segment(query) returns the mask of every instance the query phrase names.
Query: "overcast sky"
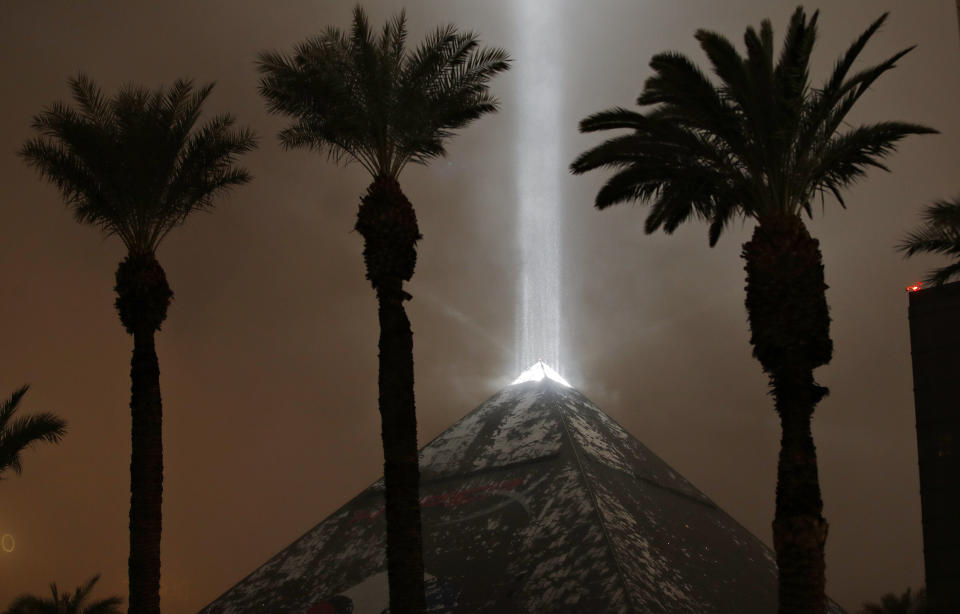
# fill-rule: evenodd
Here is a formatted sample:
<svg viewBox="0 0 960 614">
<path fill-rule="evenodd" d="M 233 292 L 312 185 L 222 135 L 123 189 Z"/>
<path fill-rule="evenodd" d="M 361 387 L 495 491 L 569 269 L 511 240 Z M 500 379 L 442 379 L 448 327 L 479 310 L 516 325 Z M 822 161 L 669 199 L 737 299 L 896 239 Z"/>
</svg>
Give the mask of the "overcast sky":
<svg viewBox="0 0 960 614">
<path fill-rule="evenodd" d="M 168 236 L 158 253 L 176 297 L 157 341 L 165 415 L 165 458 L 162 605 L 167 613 L 193 612 L 209 602 L 378 478 L 382 461 L 376 405 L 377 329 L 374 294 L 363 277 L 360 237 L 350 229 L 368 178 L 358 166 L 339 168 L 314 153 L 281 151 L 274 136 L 285 121 L 268 115 L 256 91 L 255 57 L 261 49 L 287 49 L 328 25 L 349 26 L 352 2 L 174 2 L 5 2 L 0 26 L 5 88 L 0 116 L 0 398 L 29 381 L 22 412 L 54 411 L 70 423 L 62 445 L 37 447 L 24 455 L 24 474 L 0 481 L 0 532 L 16 536 L 15 552 L 0 554 L 0 609 L 21 591 L 44 592 L 51 581 L 70 588 L 101 572 L 99 595 L 126 594 L 129 433 L 129 357 L 132 346 L 113 309 L 113 273 L 124 252 L 121 243 L 75 223 L 53 187 L 43 183 L 15 156 L 40 108 L 68 96 L 67 79 L 84 70 L 109 92 L 129 80 L 155 87 L 183 76 L 217 83 L 205 109 L 231 112 L 260 135 L 260 148 L 243 160 L 256 179 Z M 826 2 L 812 77 L 819 82 L 851 40 L 886 9 L 893 14 L 862 55 L 876 63 L 907 45 L 919 45 L 864 96 L 850 121 L 905 120 L 929 124 L 943 134 L 909 138 L 888 161 L 892 173 L 874 172 L 848 192 L 846 211 L 828 199 L 810 225 L 824 252 L 836 356 L 817 376 L 832 392 L 818 407 L 814 424 L 829 533 L 827 552 L 828 592 L 846 608 L 922 583 L 921 529 L 905 285 L 939 262 L 933 258 L 905 261 L 892 249 L 928 202 L 958 193 L 960 48 L 953 0 Z M 476 123 L 450 143 L 448 159 L 405 170 L 400 183 L 417 210 L 424 239 L 408 305 L 414 331 L 420 442 L 425 443 L 514 378 L 517 267 L 517 156 L 556 142 L 565 165 L 599 138 L 576 134 L 577 120 L 604 107 L 634 105 L 654 53 L 673 48 L 704 62 L 692 34 L 702 26 L 741 40 L 745 27 L 771 17 L 778 45 L 795 3 L 748 0 L 543 2 L 559 43 L 521 57 L 524 28 L 514 1 L 421 0 L 403 3 L 381 0 L 364 4 L 377 25 L 406 5 L 412 42 L 447 21 L 477 31 L 485 43 L 505 47 L 529 70 L 559 71 L 561 110 L 555 133 L 521 143 L 519 99 L 520 69 L 497 78 L 493 85 L 503 110 Z M 779 428 L 759 365 L 750 356 L 739 250 L 753 223 L 735 224 L 712 250 L 703 225 L 694 224 L 669 236 L 642 233 L 645 207 L 626 205 L 601 213 L 591 207 L 604 173 L 573 178 L 560 170 L 565 376 L 588 397 L 761 539 L 770 544 Z"/>
</svg>

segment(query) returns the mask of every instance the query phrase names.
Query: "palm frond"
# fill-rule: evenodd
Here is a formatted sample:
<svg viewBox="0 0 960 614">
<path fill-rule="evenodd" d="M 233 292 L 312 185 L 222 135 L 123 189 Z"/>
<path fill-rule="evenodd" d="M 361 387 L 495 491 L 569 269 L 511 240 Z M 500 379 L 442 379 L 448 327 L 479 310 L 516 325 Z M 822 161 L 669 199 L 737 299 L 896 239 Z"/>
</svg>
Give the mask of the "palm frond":
<svg viewBox="0 0 960 614">
<path fill-rule="evenodd" d="M 269 51 L 259 55 L 260 92 L 267 100 L 268 111 L 289 116 L 294 122 L 279 133 L 284 147 L 305 147 L 324 152 L 335 162 L 357 161 L 372 175 L 397 177 L 407 163 L 424 163 L 445 153 L 444 142 L 458 130 L 479 117 L 497 110 L 498 102 L 489 94 L 489 80 L 510 66 L 507 52 L 496 48 L 482 48 L 475 33 L 458 31 L 453 25 L 439 27 L 412 51 L 406 50 L 406 21 L 403 12 L 387 22 L 375 38 L 365 14 L 358 6 L 349 35 L 334 27 L 298 45 L 292 57 Z"/>
<path fill-rule="evenodd" d="M 668 234 L 672 234 L 680 225 L 692 217 L 703 220 L 710 219 L 712 203 L 710 194 L 703 191 L 700 185 L 674 181 L 663 184 L 659 192 L 659 197 L 654 201 L 649 214 L 645 221 L 645 233 L 650 234 L 661 228 Z"/>
<path fill-rule="evenodd" d="M 89 76 L 81 72 L 76 78 L 69 80 L 69 86 L 82 111 L 89 120 L 99 123 L 108 122 L 109 106 L 102 93 Z"/>
<path fill-rule="evenodd" d="M 850 46 L 847 50 L 836 62 L 830 77 L 820 91 L 816 100 L 812 103 L 809 124 L 814 127 L 819 127 L 830 112 L 835 109 L 842 98 L 849 92 L 851 88 L 862 82 L 867 73 L 874 73 L 873 79 L 877 78 L 882 72 L 875 72 L 877 66 L 868 71 L 861 72 L 859 78 L 846 79 L 848 74 L 854 63 L 868 42 L 886 20 L 890 13 L 884 13 L 867 28 Z M 848 103 L 851 107 L 855 99 Z M 902 53 L 894 57 L 902 57 Z"/>
<path fill-rule="evenodd" d="M 817 24 L 819 12 L 815 11 L 808 22 L 802 8 L 798 7 L 792 16 L 785 38 L 782 50 L 774 72 L 774 77 L 777 87 L 777 94 L 781 100 L 802 103 L 805 89 L 809 80 L 809 63 L 817 33 Z"/>
<path fill-rule="evenodd" d="M 832 133 L 837 130 L 844 121 L 852 108 L 860 98 L 881 75 L 895 67 L 897 61 L 912 51 L 915 47 L 909 47 L 898 52 L 880 64 L 863 70 L 859 72 L 844 83 L 838 91 L 836 100 L 828 109 L 823 120 L 823 125 L 819 127 L 821 133 Z M 814 122 L 810 122 L 813 129 L 818 127 Z"/>
<path fill-rule="evenodd" d="M 938 201 L 927 207 L 923 213 L 923 217 L 926 223 L 930 225 L 952 230 L 960 234 L 960 196 L 951 200 L 944 200 Z"/>
<path fill-rule="evenodd" d="M 662 184 L 652 177 L 652 173 L 645 169 L 634 167 L 628 167 L 615 174 L 608 179 L 598 192 L 595 201 L 595 208 L 602 210 L 613 205 L 630 201 L 647 201 L 655 197 Z"/>
<path fill-rule="evenodd" d="M 871 167 L 885 168 L 883 161 L 906 135 L 935 133 L 929 127 L 902 122 L 887 122 L 855 127 L 840 133 L 845 117 L 868 88 L 910 50 L 901 51 L 879 64 L 849 76 L 858 55 L 886 18 L 877 19 L 847 50 L 820 91 L 809 85 L 810 62 L 816 37 L 819 14 L 798 9 L 793 13 L 775 65 L 773 27 L 765 19 L 758 28 L 748 27 L 743 38 L 747 54 L 742 55 L 725 35 L 700 29 L 694 34 L 713 71 L 712 79 L 686 56 L 673 52 L 656 54 L 650 64 L 653 71 L 636 103 L 649 108 L 639 114 L 618 107 L 588 116 L 579 124 L 582 132 L 627 129 L 628 135 L 611 138 L 579 155 L 570 166 L 575 175 L 601 167 L 615 170 L 615 176 L 597 193 L 597 207 L 632 200 L 652 202 L 645 229 L 670 231 L 693 217 L 709 221 L 708 241 L 713 246 L 734 217 L 761 217 L 770 212 L 812 213 L 811 201 L 818 194 L 830 193 L 843 205 L 842 191 Z"/>
<path fill-rule="evenodd" d="M 13 600 L 4 614 L 31 614 L 51 612 L 51 604 L 50 601 L 33 595 L 20 595 Z M 56 612 L 55 608 L 52 612 Z M 55 600 L 53 606 L 55 607 Z"/>
<path fill-rule="evenodd" d="M 854 41 L 843 55 L 837 61 L 829 79 L 823 90 L 824 93 L 829 95 L 839 91 L 842 87 L 846 80 L 846 76 L 861 52 L 872 37 L 885 22 L 889 15 L 889 12 L 883 14 L 877 19 Z"/>
<path fill-rule="evenodd" d="M 458 31 L 451 23 L 437 28 L 412 51 L 406 57 L 404 64 L 404 83 L 416 91 L 425 91 L 430 89 L 435 81 L 450 62 L 451 58 L 456 55 L 461 44 L 458 40 Z"/>
<path fill-rule="evenodd" d="M 955 278 L 960 279 L 960 259 L 957 262 L 932 270 L 929 274 L 926 279 L 927 282 L 934 285 L 941 285 Z"/>
<path fill-rule="evenodd" d="M 151 90 L 130 83 L 107 99 L 88 76 L 81 74 L 69 81 L 76 106 L 56 102 L 34 117 L 33 128 L 39 135 L 26 141 L 19 153 L 26 163 L 57 187 L 79 222 L 98 226 L 104 233 L 118 235 L 131 253 L 153 253 L 164 235 L 193 209 L 210 207 L 216 194 L 250 176 L 242 169 L 231 170 L 237 155 L 253 150 L 256 141 L 249 130 L 232 131 L 233 120 L 218 116 L 195 131 L 202 107 L 214 87 L 210 84 L 195 88 L 191 80 L 179 79 L 168 89 Z"/>
<path fill-rule="evenodd" d="M 122 611 L 121 607 L 123 603 L 123 599 L 117 595 L 112 597 L 95 601 L 83 609 L 82 614 L 120 614 Z"/>
<path fill-rule="evenodd" d="M 29 385 L 27 384 L 13 392 L 9 398 L 0 404 L 0 432 L 4 431 L 17 409 L 20 401 L 29 389 Z"/>
<path fill-rule="evenodd" d="M 616 129 L 636 129 L 641 125 L 644 120 L 644 116 L 636 112 L 620 107 L 617 107 L 592 114 L 582 120 L 579 125 L 580 132 L 587 133 L 601 130 Z"/>
<path fill-rule="evenodd" d="M 730 40 L 721 34 L 700 29 L 696 32 L 695 37 L 710 61 L 714 72 L 721 80 L 723 92 L 741 106 L 745 106 L 741 96 L 746 93 L 749 87 L 747 74 L 745 70 L 743 60 Z"/>
<path fill-rule="evenodd" d="M 909 588 L 901 595 L 890 593 L 883 595 L 879 603 L 865 603 L 858 614 L 926 614 L 927 608 L 926 593 L 923 588 L 914 593 Z"/>
<path fill-rule="evenodd" d="M 930 272 L 926 280 L 938 285 L 960 275 L 960 196 L 954 199 L 938 201 L 926 207 L 922 215 L 924 222 L 923 226 L 908 233 L 896 248 L 908 257 L 918 254 L 938 254 L 951 257 L 955 262 Z"/>
<path fill-rule="evenodd" d="M 171 227 L 183 222 L 187 215 L 195 210 L 211 208 L 214 203 L 214 197 L 228 189 L 249 182 L 252 178 L 246 169 L 235 167 L 237 156 L 253 150 L 256 146 L 256 138 L 249 129 L 234 130 L 235 118 L 227 113 L 213 117 L 209 122 L 193 133 L 177 153 L 177 159 L 166 193 L 166 199 L 171 206 L 179 209 L 179 216 L 170 216 L 169 223 L 163 226 Z"/>
<path fill-rule="evenodd" d="M 882 74 L 895 67 L 897 61 L 914 48 L 910 47 L 896 53 L 880 64 L 861 70 L 850 78 L 846 77 L 867 43 L 886 21 L 889 13 L 884 13 L 863 32 L 837 61 L 830 77 L 821 89 L 815 92 L 805 109 L 804 118 L 797 141 L 797 150 L 805 151 L 814 144 L 832 136 L 841 125 L 852 108 L 859 99 Z"/>
<path fill-rule="evenodd" d="M 762 20 L 760 34 L 752 27 L 747 28 L 744 37 L 744 44 L 747 52 L 744 64 L 750 86 L 757 98 L 767 98 L 773 91 L 774 74 L 773 55 L 772 26 L 769 20 Z M 770 104 L 760 106 L 760 100 L 756 100 L 757 110 L 763 112 L 770 112 L 774 110 Z"/>
<path fill-rule="evenodd" d="M 881 160 L 896 150 L 897 143 L 908 135 L 915 134 L 927 134 L 936 132 L 925 126 L 900 122 L 881 122 L 857 127 L 843 134 L 837 135 L 826 142 L 810 161 L 809 175 L 801 178 L 810 188 L 825 187 L 838 192 L 866 174 L 867 168 L 871 167 L 888 170 Z"/>
<path fill-rule="evenodd" d="M 926 227 L 908 233 L 898 248 L 907 256 L 911 256 L 921 253 L 937 254 L 953 256 L 960 256 L 960 240 L 954 235 L 956 231 L 933 227 Z"/>
<path fill-rule="evenodd" d="M 724 198 L 715 198 L 711 212 L 710 225 L 708 229 L 708 243 L 710 247 L 714 247 L 725 229 L 741 210 L 738 204 L 743 201 L 734 196 L 729 195 Z"/>
<path fill-rule="evenodd" d="M 28 416 L 14 417 L 20 401 L 30 387 L 25 385 L 13 393 L 10 398 L 0 404 L 0 476 L 8 468 L 18 474 L 22 473 L 21 452 L 38 442 L 58 443 L 66 432 L 66 423 L 55 415 L 48 413 L 33 414 Z"/>
<path fill-rule="evenodd" d="M 49 584 L 51 598 L 43 598 L 27 594 L 18 596 L 3 614 L 120 614 L 123 600 L 116 596 L 96 601 L 88 605 L 85 603 L 99 578 L 98 574 L 81 586 L 76 588 L 72 594 L 68 593 L 62 594 L 55 583 Z"/>
</svg>

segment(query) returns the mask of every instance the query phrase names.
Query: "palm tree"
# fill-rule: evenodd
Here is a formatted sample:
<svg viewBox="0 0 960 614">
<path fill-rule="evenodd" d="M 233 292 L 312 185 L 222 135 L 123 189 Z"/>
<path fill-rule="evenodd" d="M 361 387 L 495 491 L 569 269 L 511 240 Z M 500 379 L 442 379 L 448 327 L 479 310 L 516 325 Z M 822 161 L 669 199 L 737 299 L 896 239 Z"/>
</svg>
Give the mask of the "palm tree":
<svg viewBox="0 0 960 614">
<path fill-rule="evenodd" d="M 27 141 L 19 152 L 23 159 L 57 187 L 79 223 L 97 225 L 106 235 L 118 235 L 129 252 L 116 271 L 116 307 L 122 324 L 135 341 L 130 370 L 132 431 L 129 583 L 129 610 L 137 614 L 159 614 L 159 592 L 162 484 L 162 409 L 154 334 L 161 326 L 173 294 L 155 254 L 162 239 L 194 211 L 210 209 L 219 193 L 251 180 L 246 170 L 234 166 L 235 157 L 256 147 L 250 130 L 233 130 L 234 118 L 226 114 L 217 115 L 197 129 L 193 129 L 213 84 L 195 90 L 190 80 L 177 80 L 169 90 L 150 90 L 134 85 L 123 86 L 113 97 L 105 98 L 92 80 L 82 74 L 69 82 L 77 107 L 57 102 L 34 117 L 33 127 L 40 135 Z"/>
<path fill-rule="evenodd" d="M 813 369 L 828 363 L 833 353 L 819 241 L 809 235 L 800 214 L 812 215 L 812 201 L 829 191 L 844 205 L 840 191 L 881 161 L 905 135 L 934 132 L 925 126 L 889 121 L 840 130 L 848 113 L 873 82 L 910 50 L 903 50 L 878 65 L 850 74 L 854 60 L 888 16 L 879 17 L 840 57 L 829 79 L 819 89 L 809 85 L 809 61 L 816 34 L 817 12 L 809 19 L 801 6 L 792 15 L 783 48 L 775 64 L 772 25 L 765 19 L 758 31 L 750 26 L 745 32 L 746 58 L 721 34 L 700 30 L 695 35 L 720 81 L 715 83 L 684 55 L 671 52 L 654 55 L 650 64 L 653 70 L 637 103 L 653 106 L 642 114 L 618 107 L 591 115 L 580 123 L 582 133 L 613 129 L 631 130 L 582 153 L 570 167 L 576 175 L 605 166 L 617 171 L 597 193 L 595 204 L 599 210 L 621 202 L 638 200 L 652 203 L 644 228 L 648 234 L 661 228 L 669 234 L 691 217 L 709 222 L 709 242 L 712 247 L 730 222 L 737 217 L 754 219 L 757 226 L 742 251 L 747 273 L 746 302 L 754 356 L 768 375 L 782 429 L 773 534 L 779 572 L 779 612 L 823 613 L 825 607 L 823 551 L 826 537 L 811 424 L 814 407 L 828 391 L 814 381 Z"/>
<path fill-rule="evenodd" d="M 925 591 L 921 589 L 914 593 L 908 588 L 904 594 L 900 596 L 890 593 L 883 596 L 879 604 L 871 603 L 865 603 L 859 614 L 925 614 L 929 611 L 927 604 Z"/>
<path fill-rule="evenodd" d="M 374 178 L 361 200 L 355 229 L 363 236 L 366 276 L 376 293 L 380 326 L 378 387 L 383 439 L 387 534 L 387 560 L 391 613 L 424 612 L 423 571 L 419 498 L 419 479 L 411 328 L 402 302 L 411 298 L 402 286 L 414 273 L 417 241 L 421 238 L 414 209 L 400 188 L 397 178 L 408 163 L 424 164 L 445 154 L 444 141 L 475 119 L 497 110 L 497 102 L 488 92 L 490 78 L 508 68 L 508 54 L 499 48 L 481 48 L 474 32 L 461 32 L 451 25 L 439 28 L 411 53 L 406 50 L 406 20 L 403 12 L 387 22 L 378 34 L 372 31 L 362 7 L 356 6 L 350 33 L 329 26 L 322 34 L 297 45 L 292 56 L 266 51 L 259 56 L 260 92 L 267 100 L 269 112 L 290 116 L 294 121 L 278 135 L 285 148 L 305 147 L 325 152 L 334 161 L 357 161 Z"/>
<path fill-rule="evenodd" d="M 49 599 L 26 594 L 16 597 L 4 614 L 120 614 L 122 598 L 115 596 L 93 602 L 88 605 L 84 603 L 98 580 L 100 575 L 95 575 L 84 585 L 76 588 L 73 595 L 66 593 L 61 595 L 55 582 L 50 585 L 51 595 Z"/>
<path fill-rule="evenodd" d="M 909 234 L 897 248 L 909 257 L 919 253 L 934 253 L 946 255 L 955 259 L 954 263 L 931 271 L 927 278 L 928 282 L 939 285 L 948 281 L 953 277 L 960 277 L 960 196 L 950 201 L 939 201 L 927 207 L 923 213 L 925 225 Z"/>
<path fill-rule="evenodd" d="M 20 453 L 35 443 L 40 442 L 58 443 L 66 432 L 66 422 L 49 412 L 13 419 L 21 399 L 29 389 L 29 385 L 25 385 L 13 393 L 10 398 L 0 403 L 0 480 L 7 469 L 12 469 L 18 476 L 22 471 Z"/>
</svg>

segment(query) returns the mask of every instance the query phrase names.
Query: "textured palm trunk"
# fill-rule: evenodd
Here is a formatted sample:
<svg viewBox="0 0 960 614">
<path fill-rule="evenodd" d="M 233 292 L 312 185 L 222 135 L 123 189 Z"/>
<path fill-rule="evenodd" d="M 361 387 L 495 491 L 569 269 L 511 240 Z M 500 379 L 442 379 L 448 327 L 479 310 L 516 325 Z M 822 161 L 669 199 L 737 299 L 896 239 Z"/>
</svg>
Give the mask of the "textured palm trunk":
<svg viewBox="0 0 960 614">
<path fill-rule="evenodd" d="M 129 580 L 129 614 L 160 614 L 159 599 L 162 483 L 162 410 L 159 383 L 159 367 L 154 344 L 154 331 L 147 326 L 134 333 L 134 348 L 131 363 L 131 390 L 132 446 L 130 470 L 131 484 L 131 495 L 129 519 L 130 541 L 130 553 L 128 562 Z"/>
<path fill-rule="evenodd" d="M 754 353 L 770 379 L 771 390 L 782 426 L 782 436 L 777 475 L 776 507 L 773 532 L 778 569 L 778 601 L 780 614 L 823 614 L 826 610 L 824 549 L 827 533 L 827 522 L 823 517 L 815 448 L 811 432 L 811 421 L 815 406 L 828 391 L 814 382 L 813 369 L 829 362 L 832 353 L 822 260 L 818 241 L 812 238 L 797 215 L 777 214 L 761 217 L 752 238 L 743 248 L 747 274 L 746 301 Z"/>
<path fill-rule="evenodd" d="M 382 430 L 387 541 L 386 553 L 391 614 L 421 614 L 425 612 L 424 570 L 422 544 L 416 412 L 415 410 L 412 331 L 402 303 L 412 297 L 402 289 L 403 281 L 411 279 L 416 263 L 415 245 L 420 236 L 413 208 L 394 179 L 378 176 L 368 189 L 359 209 L 356 228 L 365 239 L 364 256 L 368 278 L 376 292 L 380 327 L 378 388 Z"/>
<path fill-rule="evenodd" d="M 152 255 L 131 255 L 120 264 L 116 275 L 117 309 L 124 326 L 135 340 L 131 364 L 131 407 L 132 427 L 130 476 L 131 501 L 129 514 L 130 552 L 128 561 L 129 589 L 128 614 L 160 614 L 159 600 L 163 470 L 162 445 L 162 407 L 159 382 L 159 368 L 153 336 L 164 319 L 172 295 L 167 284 L 163 270 Z"/>
</svg>

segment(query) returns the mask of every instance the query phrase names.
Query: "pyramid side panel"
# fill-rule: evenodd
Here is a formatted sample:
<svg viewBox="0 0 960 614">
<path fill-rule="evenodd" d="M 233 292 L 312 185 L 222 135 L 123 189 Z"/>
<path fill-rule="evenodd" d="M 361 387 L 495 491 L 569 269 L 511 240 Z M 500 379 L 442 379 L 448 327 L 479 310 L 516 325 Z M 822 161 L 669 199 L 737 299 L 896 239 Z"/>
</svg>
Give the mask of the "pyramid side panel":
<svg viewBox="0 0 960 614">
<path fill-rule="evenodd" d="M 626 589 L 617 573 L 615 560 L 610 552 L 581 474 L 573 464 L 565 464 L 561 472 L 549 481 L 542 497 L 546 502 L 534 526 L 524 537 L 524 559 L 521 563 L 529 578 L 524 587 L 523 612 L 552 612 L 571 611 L 628 613 Z"/>
<path fill-rule="evenodd" d="M 426 484 L 457 484 L 460 493 L 481 492 L 495 503 L 496 513 L 483 513 L 484 504 L 457 510 L 448 505 L 433 506 L 431 495 L 423 499 L 427 570 L 442 583 L 459 591 L 459 598 L 444 611 L 511 613 L 566 611 L 575 603 L 579 611 L 627 612 L 626 589 L 616 571 L 616 560 L 609 550 L 584 476 L 580 473 L 547 384 L 532 381 L 504 389 L 431 443 L 422 453 L 426 475 L 439 476 Z"/>
<path fill-rule="evenodd" d="M 463 417 L 421 449 L 419 458 L 421 475 L 424 479 L 436 478 L 459 472 L 464 465 L 468 448 L 481 434 L 487 421 L 493 416 L 503 412 L 505 403 L 506 390 L 499 392 Z"/>
<path fill-rule="evenodd" d="M 772 554 L 762 543 L 719 509 L 643 482 L 634 481 L 624 474 L 591 462 L 586 471 L 592 480 L 606 528 L 629 585 L 633 602 L 640 612 L 679 614 L 765 614 L 776 610 L 776 569 Z"/>
<path fill-rule="evenodd" d="M 278 614 L 300 614 L 315 600 L 313 596 L 335 593 L 343 587 L 358 583 L 384 566 L 383 519 L 379 519 L 380 531 L 359 519 L 366 519 L 368 510 L 377 508 L 377 502 L 383 502 L 382 492 L 374 487 L 370 487 L 257 569 L 201 611 L 200 614 L 260 614 L 267 612 Z"/>
<path fill-rule="evenodd" d="M 580 393 L 573 389 L 554 388 L 553 393 L 558 396 L 565 418 L 575 442 L 586 455 L 594 461 L 641 479 L 710 504 L 710 499 L 697 490 L 693 485 Z"/>
<path fill-rule="evenodd" d="M 424 480 L 438 479 L 448 476 L 488 470 L 498 467 L 540 458 L 558 452 L 561 445 L 560 427 L 557 416 L 540 402 L 545 388 L 534 382 L 505 388 L 437 437 L 421 451 L 421 474 Z"/>
<path fill-rule="evenodd" d="M 563 410 L 564 421 L 581 456 L 583 468 L 597 502 L 604 527 L 629 590 L 629 599 L 635 612 L 681 614 L 717 613 L 758 614 L 775 611 L 777 588 L 776 565 L 774 552 L 580 393 L 572 389 L 555 389 Z M 844 614 L 834 601 L 828 601 L 829 614 Z"/>
<path fill-rule="evenodd" d="M 686 614 L 717 613 L 760 614 L 776 610 L 776 571 L 773 553 L 684 478 L 577 391 L 562 393 L 563 415 L 574 443 L 581 452 L 584 474 L 588 476 L 606 532 L 629 590 L 629 598 L 636 612 L 655 614 Z"/>
<path fill-rule="evenodd" d="M 585 482 L 566 448 L 540 457 L 422 483 L 422 502 L 428 611 L 435 613 L 456 611 L 497 614 L 567 611 L 575 604 L 578 611 L 627 613 L 626 590 L 616 571 L 615 560 L 608 548 Z M 201 611 L 205 614 L 311 614 L 315 612 L 379 613 L 388 607 L 384 554 L 385 529 L 382 492 L 373 486 Z"/>
<path fill-rule="evenodd" d="M 612 554 L 606 548 L 601 530 L 582 479 L 575 467 L 562 455 L 553 455 L 539 462 L 525 463 L 481 475 L 474 475 L 458 485 L 450 504 L 432 505 L 433 497 L 444 497 L 443 490 L 423 500 L 427 571 L 452 599 L 441 606 L 437 599 L 432 599 L 437 612 L 455 611 L 496 614 L 566 611 L 574 603 L 579 611 L 625 613 L 625 590 L 616 575 Z"/>
</svg>

